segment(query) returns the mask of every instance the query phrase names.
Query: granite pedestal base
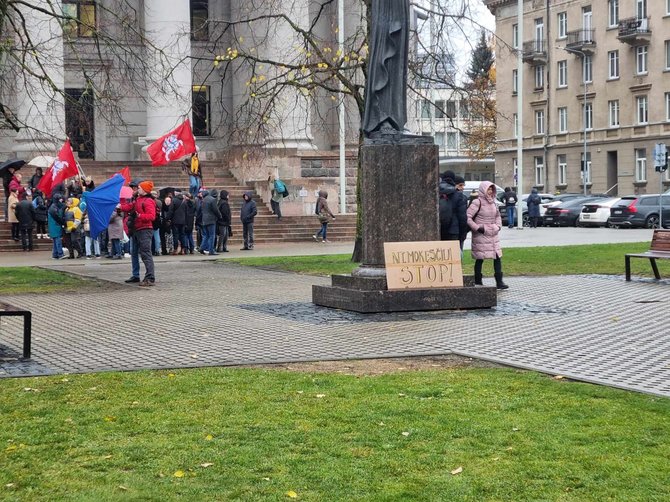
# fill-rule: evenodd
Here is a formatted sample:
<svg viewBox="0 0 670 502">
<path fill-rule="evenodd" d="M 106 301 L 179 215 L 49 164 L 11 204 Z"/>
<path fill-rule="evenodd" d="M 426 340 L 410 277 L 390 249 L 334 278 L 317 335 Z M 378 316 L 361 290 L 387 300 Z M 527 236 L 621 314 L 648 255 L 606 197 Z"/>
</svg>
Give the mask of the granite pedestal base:
<svg viewBox="0 0 670 502">
<path fill-rule="evenodd" d="M 495 287 L 474 286 L 473 276 L 464 276 L 464 287 L 432 289 L 387 290 L 385 277 L 368 278 L 345 275 L 332 275 L 332 286 L 312 286 L 312 302 L 318 305 L 363 313 L 477 309 L 496 307 L 497 303 L 497 291 Z"/>
</svg>

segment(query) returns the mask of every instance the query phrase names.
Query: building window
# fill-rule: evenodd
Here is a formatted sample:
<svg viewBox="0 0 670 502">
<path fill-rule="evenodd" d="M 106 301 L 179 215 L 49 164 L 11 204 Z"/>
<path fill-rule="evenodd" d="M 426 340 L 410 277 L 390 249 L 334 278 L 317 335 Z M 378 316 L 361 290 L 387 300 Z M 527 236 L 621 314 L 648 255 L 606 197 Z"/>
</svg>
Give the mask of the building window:
<svg viewBox="0 0 670 502">
<path fill-rule="evenodd" d="M 567 60 L 558 61 L 558 87 L 561 88 L 567 87 Z"/>
<path fill-rule="evenodd" d="M 512 46 L 515 50 L 519 48 L 519 35 L 518 26 L 517 24 L 513 24 L 512 29 Z"/>
<path fill-rule="evenodd" d="M 534 158 L 535 170 L 535 185 L 537 186 L 544 185 L 544 166 L 543 157 L 539 156 Z"/>
<path fill-rule="evenodd" d="M 666 92 L 665 95 L 665 113 L 666 117 L 665 120 L 669 122 L 670 122 L 670 92 Z"/>
<path fill-rule="evenodd" d="M 450 150 L 457 150 L 458 148 L 458 133 L 456 132 L 447 132 L 447 149 Z"/>
<path fill-rule="evenodd" d="M 209 40 L 209 28 L 208 19 L 209 15 L 208 10 L 208 0 L 190 0 L 191 33 L 191 40 L 198 41 L 205 41 Z"/>
<path fill-rule="evenodd" d="M 608 0 L 608 27 L 614 27 L 618 26 L 619 18 L 619 4 L 618 0 Z"/>
<path fill-rule="evenodd" d="M 468 119 L 469 115 L 469 107 L 467 102 L 463 100 L 462 99 L 459 103 L 459 114 L 461 119 Z"/>
<path fill-rule="evenodd" d="M 642 19 L 647 17 L 647 4 L 646 0 L 637 0 L 636 3 L 636 10 L 637 20 Z"/>
<path fill-rule="evenodd" d="M 439 100 L 435 102 L 435 118 L 444 118 L 444 105 L 445 105 L 444 101 L 440 100 Z"/>
<path fill-rule="evenodd" d="M 539 53 L 543 50 L 544 34 L 544 22 L 543 18 L 536 18 L 535 21 L 535 40 L 536 49 Z"/>
<path fill-rule="evenodd" d="M 566 133 L 568 129 L 568 118 L 567 111 L 568 111 L 567 107 L 558 107 L 558 133 Z"/>
<path fill-rule="evenodd" d="M 421 103 L 421 118 L 423 119 L 427 119 L 431 118 L 431 104 L 429 100 L 422 100 Z"/>
<path fill-rule="evenodd" d="M 591 183 L 591 153 L 587 151 L 586 158 L 586 162 L 584 162 L 585 157 L 583 152 L 581 155 L 581 170 L 582 182 L 587 184 Z"/>
<path fill-rule="evenodd" d="M 545 129 L 544 124 L 544 110 L 538 110 L 536 111 L 535 112 L 535 131 L 536 135 L 540 135 L 544 134 Z"/>
<path fill-rule="evenodd" d="M 453 100 L 448 100 L 446 104 L 446 113 L 448 118 L 452 119 L 456 117 L 456 102 Z"/>
<path fill-rule="evenodd" d="M 96 28 L 96 6 L 94 1 L 78 0 L 65 0 L 62 4 L 63 15 L 68 18 L 63 23 L 63 31 L 65 35 L 74 38 L 89 38 L 95 36 Z"/>
<path fill-rule="evenodd" d="M 637 118 L 637 122 L 640 126 L 648 123 L 648 101 L 647 96 L 638 96 L 636 99 Z"/>
<path fill-rule="evenodd" d="M 434 139 L 436 144 L 439 148 L 441 150 L 444 148 L 445 144 L 445 133 L 443 132 L 436 132 L 434 136 Z"/>
<path fill-rule="evenodd" d="M 582 105 L 584 128 L 586 130 L 591 130 L 593 127 L 593 110 L 592 103 L 586 103 L 586 106 Z"/>
<path fill-rule="evenodd" d="M 619 50 L 608 51 L 608 79 L 614 79 L 619 78 Z"/>
<path fill-rule="evenodd" d="M 670 15 L 670 0 L 666 0 L 666 14 Z M 670 171 L 670 170 L 668 171 L 669 173 Z"/>
<path fill-rule="evenodd" d="M 557 14 L 558 24 L 558 38 L 561 39 L 567 38 L 567 12 L 561 12 Z"/>
<path fill-rule="evenodd" d="M 517 95 L 518 91 L 518 70 L 514 69 L 513 71 L 512 69 L 512 93 Z"/>
<path fill-rule="evenodd" d="M 648 70 L 647 60 L 648 52 L 648 46 L 640 46 L 636 48 L 636 74 L 646 74 Z"/>
<path fill-rule="evenodd" d="M 211 136 L 210 119 L 210 90 L 209 86 L 201 85 L 194 85 L 192 88 L 192 106 L 193 132 L 194 136 Z"/>
<path fill-rule="evenodd" d="M 592 56 L 588 55 L 585 55 L 583 61 L 583 83 L 592 83 Z"/>
<path fill-rule="evenodd" d="M 515 113 L 513 115 L 513 136 L 514 138 L 518 138 L 518 126 L 519 128 L 518 121 L 518 115 L 519 114 Z"/>
<path fill-rule="evenodd" d="M 646 151 L 645 147 L 640 149 L 635 149 L 635 182 L 646 182 Z"/>
<path fill-rule="evenodd" d="M 557 179 L 559 185 L 567 185 L 567 157 L 564 153 L 560 155 L 557 155 Z"/>
<path fill-rule="evenodd" d="M 666 40 L 665 43 L 665 70 L 670 70 L 670 40 Z"/>
<path fill-rule="evenodd" d="M 608 101 L 609 119 L 609 127 L 619 127 L 620 124 L 619 119 L 619 100 L 612 100 Z"/>
<path fill-rule="evenodd" d="M 544 87 L 544 69 L 545 69 L 544 65 L 537 65 L 539 66 L 535 66 L 535 88 L 536 90 L 543 89 Z"/>
</svg>

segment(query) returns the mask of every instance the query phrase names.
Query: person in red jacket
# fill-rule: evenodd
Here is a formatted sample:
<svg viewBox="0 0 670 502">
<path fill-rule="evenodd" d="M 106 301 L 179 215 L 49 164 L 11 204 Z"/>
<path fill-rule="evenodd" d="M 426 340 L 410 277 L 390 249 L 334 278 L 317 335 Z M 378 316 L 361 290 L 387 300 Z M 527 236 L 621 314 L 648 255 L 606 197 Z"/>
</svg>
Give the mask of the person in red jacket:
<svg viewBox="0 0 670 502">
<path fill-rule="evenodd" d="M 156 214 L 156 205 L 151 193 L 153 189 L 153 181 L 143 181 L 138 186 L 137 195 L 129 202 L 121 203 L 121 209 L 129 213 L 127 224 L 131 238 L 131 253 L 133 265 L 131 278 L 124 282 L 129 283 L 137 283 L 142 287 L 149 287 L 155 285 L 155 278 L 154 265 L 151 246 L 153 233 L 153 224 Z M 138 255 L 144 264 L 146 271 L 143 281 L 139 277 L 140 273 Z"/>
</svg>

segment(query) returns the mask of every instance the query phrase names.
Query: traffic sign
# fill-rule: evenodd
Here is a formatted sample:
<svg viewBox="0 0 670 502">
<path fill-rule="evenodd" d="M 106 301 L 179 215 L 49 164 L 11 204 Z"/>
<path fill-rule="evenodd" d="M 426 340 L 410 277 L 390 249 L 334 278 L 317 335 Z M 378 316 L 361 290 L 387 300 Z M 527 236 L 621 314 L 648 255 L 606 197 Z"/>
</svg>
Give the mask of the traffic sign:
<svg viewBox="0 0 670 502">
<path fill-rule="evenodd" d="M 668 154 L 666 145 L 662 143 L 657 143 L 654 148 L 654 164 L 656 172 L 664 172 L 668 167 Z"/>
</svg>

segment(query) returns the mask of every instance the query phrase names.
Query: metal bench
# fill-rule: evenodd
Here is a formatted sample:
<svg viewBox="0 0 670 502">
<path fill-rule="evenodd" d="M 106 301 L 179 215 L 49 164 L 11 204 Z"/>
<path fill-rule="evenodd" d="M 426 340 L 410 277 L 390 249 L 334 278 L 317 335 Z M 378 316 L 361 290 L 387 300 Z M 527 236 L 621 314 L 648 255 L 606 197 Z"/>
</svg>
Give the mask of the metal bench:
<svg viewBox="0 0 670 502">
<path fill-rule="evenodd" d="M 31 333 L 32 313 L 27 310 L 20 309 L 6 303 L 0 302 L 0 317 L 8 316 L 9 317 L 23 317 L 23 358 L 27 359 L 31 357 Z"/>
<path fill-rule="evenodd" d="M 642 253 L 631 253 L 625 255 L 625 267 L 626 281 L 631 281 L 630 266 L 630 258 L 646 258 L 650 260 L 652 269 L 657 280 L 661 279 L 656 262 L 657 259 L 670 259 L 670 230 L 655 229 L 654 231 L 649 251 Z"/>
</svg>

